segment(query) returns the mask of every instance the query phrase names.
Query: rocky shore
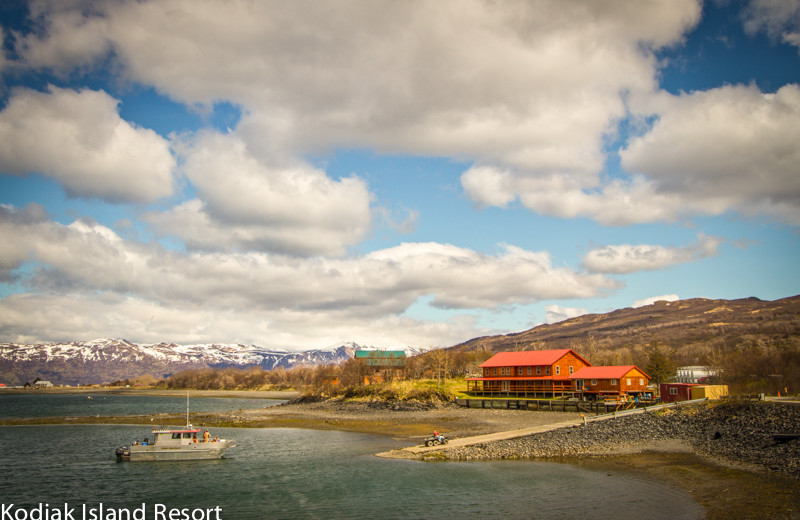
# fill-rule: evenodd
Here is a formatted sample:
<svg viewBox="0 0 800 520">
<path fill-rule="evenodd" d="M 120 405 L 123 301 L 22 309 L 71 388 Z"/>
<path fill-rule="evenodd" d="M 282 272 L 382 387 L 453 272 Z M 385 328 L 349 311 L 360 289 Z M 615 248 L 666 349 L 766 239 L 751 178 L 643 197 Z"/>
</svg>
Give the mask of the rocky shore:
<svg viewBox="0 0 800 520">
<path fill-rule="evenodd" d="M 633 415 L 514 439 L 449 449 L 429 456 L 438 460 L 484 460 L 617 455 L 651 451 L 672 452 L 689 451 L 730 465 L 771 471 L 800 479 L 800 439 L 777 443 L 772 434 L 779 433 L 800 433 L 800 406 L 757 402 L 730 402 L 728 403 L 695 405 L 662 412 Z"/>
</svg>

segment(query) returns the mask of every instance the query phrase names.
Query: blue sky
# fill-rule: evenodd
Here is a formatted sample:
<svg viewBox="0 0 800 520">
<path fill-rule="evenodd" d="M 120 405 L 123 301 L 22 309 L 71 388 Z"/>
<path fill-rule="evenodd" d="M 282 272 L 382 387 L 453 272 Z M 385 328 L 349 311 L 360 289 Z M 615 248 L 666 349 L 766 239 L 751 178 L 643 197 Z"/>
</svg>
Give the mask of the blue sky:
<svg viewBox="0 0 800 520">
<path fill-rule="evenodd" d="M 756 297 L 771 300 L 800 294 L 800 236 L 800 1 L 506 2 L 495 5 L 477 0 L 434 2 L 206 2 L 168 1 L 15 2 L 0 6 L 0 234 L 0 342 L 31 342 L 123 337 L 136 342 L 237 342 L 298 350 L 348 341 L 388 348 L 449 346 L 478 336 L 514 332 L 586 313 L 601 313 L 663 299 Z"/>
</svg>

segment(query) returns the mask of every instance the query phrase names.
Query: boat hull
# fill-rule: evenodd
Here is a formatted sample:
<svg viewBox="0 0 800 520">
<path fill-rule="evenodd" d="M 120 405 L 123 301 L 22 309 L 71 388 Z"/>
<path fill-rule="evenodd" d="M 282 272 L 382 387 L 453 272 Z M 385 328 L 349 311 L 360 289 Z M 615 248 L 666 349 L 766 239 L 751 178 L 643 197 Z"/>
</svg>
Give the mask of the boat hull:
<svg viewBox="0 0 800 520">
<path fill-rule="evenodd" d="M 157 445 L 143 446 L 145 445 L 136 445 L 128 447 L 118 448 L 116 451 L 117 461 L 171 461 L 194 460 L 208 460 L 221 458 L 227 449 L 234 446 L 232 443 L 225 441 L 219 442 L 191 444 L 179 447 L 161 447 Z"/>
</svg>

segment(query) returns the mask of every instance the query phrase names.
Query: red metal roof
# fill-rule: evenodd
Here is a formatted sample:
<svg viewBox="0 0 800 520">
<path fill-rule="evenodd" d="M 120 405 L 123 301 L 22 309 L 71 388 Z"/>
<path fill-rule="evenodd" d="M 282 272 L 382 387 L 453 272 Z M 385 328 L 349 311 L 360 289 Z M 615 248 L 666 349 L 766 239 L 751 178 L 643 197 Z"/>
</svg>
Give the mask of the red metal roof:
<svg viewBox="0 0 800 520">
<path fill-rule="evenodd" d="M 493 377 L 475 377 L 465 379 L 468 381 L 530 381 L 536 380 L 557 381 L 567 381 L 570 379 L 565 376 L 539 376 L 531 377 L 527 376 L 523 377 L 509 376 L 495 376 Z"/>
<path fill-rule="evenodd" d="M 571 379 L 620 379 L 624 377 L 633 370 L 636 370 L 642 374 L 648 379 L 651 379 L 646 373 L 637 367 L 632 365 L 628 365 L 626 366 L 594 366 L 581 368 L 569 377 Z"/>
<path fill-rule="evenodd" d="M 483 368 L 518 366 L 541 366 L 554 364 L 568 353 L 571 353 L 588 365 L 590 365 L 590 363 L 570 349 L 560 349 L 556 350 L 525 351 L 519 352 L 499 352 L 479 366 Z"/>
</svg>

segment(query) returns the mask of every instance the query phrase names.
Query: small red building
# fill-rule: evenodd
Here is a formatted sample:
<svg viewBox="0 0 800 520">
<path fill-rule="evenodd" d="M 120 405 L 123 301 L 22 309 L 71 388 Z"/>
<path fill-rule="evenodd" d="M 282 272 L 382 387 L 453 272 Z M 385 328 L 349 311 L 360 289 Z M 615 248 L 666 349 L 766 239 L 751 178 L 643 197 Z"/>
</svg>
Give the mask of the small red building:
<svg viewBox="0 0 800 520">
<path fill-rule="evenodd" d="M 570 349 L 512 352 L 500 352 L 481 364 L 482 377 L 467 378 L 467 391 L 480 394 L 500 395 L 549 396 L 562 395 L 573 392 L 570 376 L 584 367 L 590 366 L 589 362 Z"/>
<path fill-rule="evenodd" d="M 660 383 L 660 397 L 662 402 L 686 401 L 691 399 L 691 391 L 692 387 L 701 386 L 693 383 Z"/>
<path fill-rule="evenodd" d="M 591 366 L 583 368 L 569 377 L 573 382 L 573 390 L 579 393 L 595 397 L 601 397 L 606 395 L 619 396 L 639 396 L 646 393 L 650 378 L 644 371 L 633 365 L 627 366 Z"/>
</svg>

